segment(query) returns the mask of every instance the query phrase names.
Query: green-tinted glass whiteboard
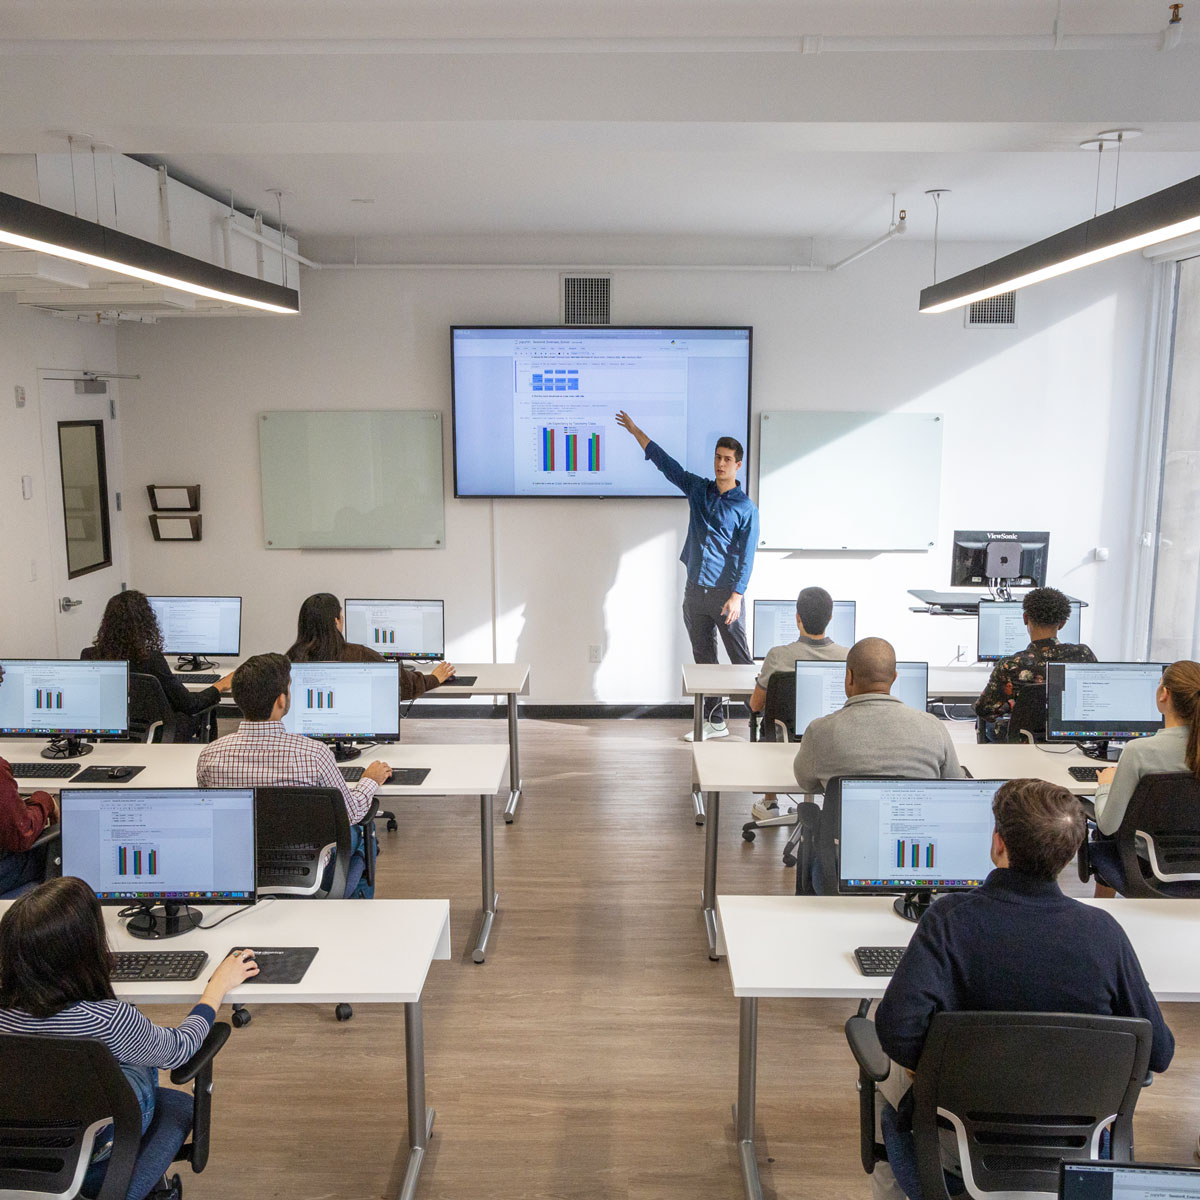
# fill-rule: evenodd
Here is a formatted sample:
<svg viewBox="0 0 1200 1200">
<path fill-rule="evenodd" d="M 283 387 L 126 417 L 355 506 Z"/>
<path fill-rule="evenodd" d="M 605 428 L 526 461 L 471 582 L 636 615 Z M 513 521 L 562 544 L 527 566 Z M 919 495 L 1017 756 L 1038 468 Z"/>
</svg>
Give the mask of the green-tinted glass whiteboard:
<svg viewBox="0 0 1200 1200">
<path fill-rule="evenodd" d="M 435 411 L 276 411 L 260 413 L 259 434 L 265 545 L 269 548 L 432 548 L 444 545 L 444 505 L 441 413 Z"/>
</svg>

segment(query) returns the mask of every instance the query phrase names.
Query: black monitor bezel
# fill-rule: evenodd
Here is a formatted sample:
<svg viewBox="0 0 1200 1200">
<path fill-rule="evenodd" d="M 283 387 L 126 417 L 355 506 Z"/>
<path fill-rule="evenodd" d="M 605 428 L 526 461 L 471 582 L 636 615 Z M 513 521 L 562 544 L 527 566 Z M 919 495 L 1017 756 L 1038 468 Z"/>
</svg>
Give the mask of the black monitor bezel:
<svg viewBox="0 0 1200 1200">
<path fill-rule="evenodd" d="M 440 598 L 382 598 L 348 597 L 342 600 L 343 624 L 347 624 L 345 617 L 346 610 L 351 603 L 373 604 L 437 604 L 441 611 L 442 652 L 438 654 L 415 653 L 405 654 L 381 651 L 371 646 L 365 647 L 379 653 L 385 660 L 399 663 L 405 660 L 414 660 L 436 662 L 445 661 L 445 600 Z"/>
<path fill-rule="evenodd" d="M 1072 742 L 1125 741 L 1151 736 L 1165 727 L 1165 720 L 1160 716 L 1160 721 L 1152 726 L 1149 722 L 1144 722 L 1145 728 L 1137 730 L 1125 728 L 1120 729 L 1100 730 L 1098 726 L 1090 730 L 1064 729 L 1061 714 L 1061 687 L 1056 694 L 1051 677 L 1059 674 L 1063 668 L 1084 669 L 1106 668 L 1126 666 L 1139 667 L 1157 666 L 1160 675 L 1169 664 L 1141 662 L 1115 662 L 1107 661 L 1092 663 L 1047 662 L 1045 683 L 1047 695 L 1046 712 L 1046 742 Z M 1059 702 L 1056 716 L 1055 699 Z"/>
<path fill-rule="evenodd" d="M 752 603 L 752 620 L 750 633 L 751 655 L 755 661 L 763 661 L 766 655 L 760 655 L 756 652 L 755 641 L 758 622 L 758 605 L 790 605 L 794 616 L 796 601 L 785 599 L 755 598 Z M 855 631 L 857 635 L 857 600 L 838 600 L 834 599 L 832 604 L 853 605 L 853 616 Z M 801 635 L 797 627 L 797 639 Z"/>
<path fill-rule="evenodd" d="M 354 732 L 309 734 L 294 730 L 287 730 L 297 736 L 309 737 L 316 741 L 337 743 L 361 741 L 370 741 L 382 743 L 399 741 L 401 720 L 399 691 L 400 685 L 400 663 L 393 658 L 379 662 L 307 661 L 290 663 L 292 676 L 289 682 L 289 698 L 294 680 L 294 670 L 315 667 L 349 669 L 391 667 L 396 670 L 396 731 Z"/>
<path fill-rule="evenodd" d="M 1045 585 L 1048 566 L 1049 531 L 1010 530 L 953 530 L 950 578 L 950 587 L 987 587 L 989 580 L 985 572 L 972 572 L 968 558 L 984 551 L 988 542 L 998 540 L 1020 543 L 1022 550 L 1022 567 L 1026 553 L 1035 553 L 1040 547 L 1041 555 L 1040 570 L 1034 574 L 1018 576 L 1007 581 L 1009 586 L 1031 588 Z"/>
<path fill-rule="evenodd" d="M 59 794 L 63 868 L 63 874 L 69 874 L 67 863 L 67 796 L 72 793 L 91 793 L 107 795 L 127 795 L 131 792 L 151 793 L 157 795 L 165 793 L 230 792 L 251 792 L 253 884 L 247 897 L 213 898 L 183 894 L 153 893 L 147 896 L 125 897 L 108 897 L 91 888 L 100 905 L 125 907 L 167 905 L 214 907 L 241 907 L 255 905 L 258 899 L 257 878 L 257 813 L 255 787 L 145 787 L 101 786 L 61 787 Z"/>
<path fill-rule="evenodd" d="M 234 649 L 189 649 L 173 647 L 164 643 L 163 650 L 164 655 L 200 657 L 214 656 L 220 658 L 238 657 L 241 653 L 241 639 L 244 599 L 241 595 L 173 594 L 156 593 L 152 596 L 147 592 L 147 602 L 158 599 L 165 600 L 190 600 L 195 599 L 238 600 L 237 644 Z"/>
<path fill-rule="evenodd" d="M 979 620 L 985 605 L 999 604 L 1022 605 L 1022 600 L 1004 600 L 980 597 L 977 606 L 977 662 L 997 662 L 1009 656 L 1004 654 L 990 655 L 984 655 L 981 646 L 981 624 Z M 1078 611 L 1080 628 L 1080 637 L 1082 637 L 1082 613 L 1083 603 L 1078 600 L 1069 600 L 1071 608 Z"/>
<path fill-rule="evenodd" d="M 0 727 L 0 738 L 11 739 L 36 740 L 48 739 L 54 741 L 66 738 L 122 738 L 128 735 L 130 726 L 129 717 L 129 663 L 125 660 L 97 659 L 36 659 L 2 658 L 0 664 L 52 663 L 91 667 L 102 665 L 124 667 L 126 682 L 125 691 L 125 717 L 123 727 L 99 729 L 70 729 L 52 730 L 33 728 L 10 730 Z"/>
</svg>

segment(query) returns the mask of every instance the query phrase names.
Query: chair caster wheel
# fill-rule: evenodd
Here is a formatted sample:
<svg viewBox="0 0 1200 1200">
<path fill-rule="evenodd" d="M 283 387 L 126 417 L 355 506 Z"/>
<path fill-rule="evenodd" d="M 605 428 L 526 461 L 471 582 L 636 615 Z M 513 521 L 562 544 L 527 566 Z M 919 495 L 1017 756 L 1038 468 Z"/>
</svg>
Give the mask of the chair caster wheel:
<svg viewBox="0 0 1200 1200">
<path fill-rule="evenodd" d="M 788 854 L 783 854 L 783 862 L 786 867 L 793 868 L 797 865 L 797 860 L 796 856 Z"/>
<path fill-rule="evenodd" d="M 352 1006 L 348 1003 L 340 1003 L 335 1008 L 335 1016 L 338 1022 L 342 1022 L 350 1020 L 353 1015 L 353 1011 Z"/>
<path fill-rule="evenodd" d="M 390 818 L 387 822 L 386 827 L 387 831 L 394 832 L 398 830 L 398 823 L 396 819 Z"/>
<path fill-rule="evenodd" d="M 232 1014 L 231 1019 L 232 1023 L 235 1028 L 243 1028 L 251 1023 L 252 1017 L 251 1012 L 245 1009 L 235 1009 Z"/>
<path fill-rule="evenodd" d="M 742 832 L 743 839 L 748 842 L 754 842 L 756 837 L 756 831 L 752 829 L 747 829 Z"/>
</svg>

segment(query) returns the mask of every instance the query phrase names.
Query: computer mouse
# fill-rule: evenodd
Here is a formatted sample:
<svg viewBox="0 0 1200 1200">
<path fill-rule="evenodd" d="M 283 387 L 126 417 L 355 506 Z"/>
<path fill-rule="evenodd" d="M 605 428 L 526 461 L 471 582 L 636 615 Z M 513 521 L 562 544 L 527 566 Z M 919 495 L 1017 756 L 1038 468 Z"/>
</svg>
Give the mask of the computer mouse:
<svg viewBox="0 0 1200 1200">
<path fill-rule="evenodd" d="M 116 766 L 108 768 L 107 776 L 108 780 L 119 781 L 130 778 L 134 772 L 130 767 Z"/>
</svg>

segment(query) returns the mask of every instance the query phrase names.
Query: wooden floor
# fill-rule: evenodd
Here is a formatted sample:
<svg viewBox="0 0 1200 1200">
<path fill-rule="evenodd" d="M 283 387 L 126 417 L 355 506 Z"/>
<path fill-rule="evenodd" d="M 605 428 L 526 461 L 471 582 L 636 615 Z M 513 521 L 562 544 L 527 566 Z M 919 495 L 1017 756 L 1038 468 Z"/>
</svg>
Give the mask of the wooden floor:
<svg viewBox="0 0 1200 1200">
<path fill-rule="evenodd" d="M 478 801 L 434 798 L 400 806 L 400 833 L 386 835 L 379 895 L 450 898 L 454 959 L 433 965 L 425 993 L 427 1087 L 438 1117 L 418 1192 L 420 1198 L 733 1198 L 741 1195 L 730 1110 L 736 1093 L 737 1013 L 725 967 L 707 959 L 699 907 L 704 832 L 694 824 L 688 794 L 689 750 L 677 737 L 689 726 L 681 721 L 523 721 L 522 762 L 526 789 L 515 825 L 496 824 L 496 873 L 501 907 L 484 966 L 469 960 L 480 900 Z M 217 1063 L 212 1159 L 204 1175 L 184 1179 L 190 1199 L 391 1197 L 403 1176 L 405 1123 L 402 1009 L 361 1006 L 346 1025 L 318 1006 L 261 1006 L 250 1026 L 235 1033 Z M 855 1072 L 840 1030 L 851 1006 L 844 1001 L 764 1001 L 760 1007 L 758 1132 L 763 1186 L 768 1197 L 866 1197 L 870 1183 L 858 1164 Z M 1136 1120 L 1139 1158 L 1190 1163 L 1200 1121 L 1200 1007 L 1173 1005 L 1165 1010 L 1178 1042 L 1175 1066 L 1143 1095 Z M 751 798 L 723 801 L 720 891 L 752 893 L 791 891 L 793 880 L 779 860 L 784 834 L 772 830 L 751 846 L 738 836 Z M 502 721 L 421 720 L 405 726 L 416 742 L 505 741 Z M 178 1019 L 172 1010 L 151 1009 L 157 1020 Z"/>
</svg>

